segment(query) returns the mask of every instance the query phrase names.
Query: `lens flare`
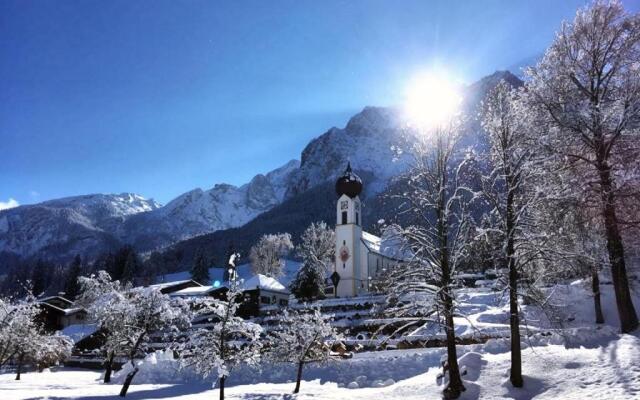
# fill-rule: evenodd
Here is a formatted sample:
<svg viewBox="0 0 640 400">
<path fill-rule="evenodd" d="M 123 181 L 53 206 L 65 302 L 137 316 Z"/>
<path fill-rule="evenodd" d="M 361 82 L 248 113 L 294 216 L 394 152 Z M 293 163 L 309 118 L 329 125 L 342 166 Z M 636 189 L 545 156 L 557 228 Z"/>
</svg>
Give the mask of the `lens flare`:
<svg viewBox="0 0 640 400">
<path fill-rule="evenodd" d="M 408 123 L 412 126 L 420 128 L 429 128 L 437 126 L 446 122 L 457 112 L 461 101 L 461 97 L 457 88 L 453 81 L 443 74 L 430 72 L 416 76 L 410 83 L 406 91 L 404 111 Z"/>
</svg>

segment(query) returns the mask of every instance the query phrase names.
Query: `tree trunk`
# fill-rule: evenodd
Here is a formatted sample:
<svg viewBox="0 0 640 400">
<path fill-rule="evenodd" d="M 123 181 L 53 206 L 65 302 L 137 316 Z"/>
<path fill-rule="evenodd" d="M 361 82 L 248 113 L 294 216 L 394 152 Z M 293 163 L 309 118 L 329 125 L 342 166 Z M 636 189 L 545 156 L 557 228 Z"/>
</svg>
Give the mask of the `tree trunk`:
<svg viewBox="0 0 640 400">
<path fill-rule="evenodd" d="M 599 285 L 599 281 L 598 270 L 594 268 L 592 271 L 592 290 L 594 298 L 595 315 L 597 324 L 601 324 L 604 323 L 604 318 L 601 305 L 601 298 Z"/>
<path fill-rule="evenodd" d="M 113 366 L 114 354 L 115 353 L 111 352 L 105 361 L 105 370 L 104 383 L 110 383 Z"/>
<path fill-rule="evenodd" d="M 21 378 L 21 374 L 22 366 L 24 358 L 24 354 L 22 353 L 21 353 L 18 359 L 17 370 L 17 372 L 15 380 L 20 380 Z"/>
<path fill-rule="evenodd" d="M 632 300 L 627 276 L 622 239 L 619 231 L 615 207 L 612 181 L 609 167 L 602 161 L 598 167 L 600 176 L 601 192 L 603 204 L 602 210 L 606 233 L 608 255 L 611 266 L 612 278 L 621 327 L 622 333 L 628 333 L 636 329 L 639 323 L 638 318 Z"/>
<path fill-rule="evenodd" d="M 510 316 L 511 365 L 510 374 L 510 381 L 514 387 L 523 387 L 522 368 L 522 363 L 519 322 L 518 297 L 518 274 L 515 256 L 515 238 L 514 191 L 515 185 L 509 169 L 507 169 L 507 189 L 506 220 L 507 238 L 506 255 L 509 273 L 509 294 Z"/>
<path fill-rule="evenodd" d="M 126 377 L 122 388 L 120 392 L 120 397 L 125 397 L 128 391 L 130 385 L 133 379 L 139 370 L 139 368 L 138 367 L 134 367 L 132 371 L 128 373 Z"/>
<path fill-rule="evenodd" d="M 514 387 L 523 387 L 522 368 L 521 345 L 520 337 L 519 322 L 518 300 L 517 295 L 517 272 L 515 263 L 512 257 L 509 263 L 509 282 L 510 324 L 511 354 L 511 360 L 510 381 Z"/>
<path fill-rule="evenodd" d="M 447 349 L 447 359 L 449 378 L 449 382 L 443 393 L 445 399 L 457 399 L 465 389 L 461 377 L 457 359 L 457 355 L 453 315 L 453 303 L 449 293 L 449 289 L 448 287 L 443 290 L 444 299 L 444 306 L 443 313 L 445 317 L 445 322 Z"/>
<path fill-rule="evenodd" d="M 293 393 L 295 394 L 299 393 L 300 386 L 302 375 L 303 367 L 303 363 L 301 360 L 298 364 L 297 375 L 296 385 Z"/>
<path fill-rule="evenodd" d="M 220 395 L 219 396 L 219 400 L 224 400 L 224 396 L 225 380 L 227 378 L 223 377 L 220 377 L 219 380 L 219 391 Z"/>
<path fill-rule="evenodd" d="M 446 203 L 445 194 L 447 186 L 447 176 L 446 159 L 443 159 L 443 165 L 440 171 L 440 190 L 436 212 L 437 216 L 437 230 L 440 248 L 441 278 L 441 300 L 443 304 L 443 312 L 445 319 L 445 324 L 447 347 L 447 360 L 449 376 L 449 382 L 443 393 L 444 399 L 457 399 L 465 389 L 460 374 L 457 358 L 456 343 L 453 315 L 453 300 L 451 290 L 451 267 L 449 263 L 448 232 L 448 224 L 446 212 Z"/>
</svg>

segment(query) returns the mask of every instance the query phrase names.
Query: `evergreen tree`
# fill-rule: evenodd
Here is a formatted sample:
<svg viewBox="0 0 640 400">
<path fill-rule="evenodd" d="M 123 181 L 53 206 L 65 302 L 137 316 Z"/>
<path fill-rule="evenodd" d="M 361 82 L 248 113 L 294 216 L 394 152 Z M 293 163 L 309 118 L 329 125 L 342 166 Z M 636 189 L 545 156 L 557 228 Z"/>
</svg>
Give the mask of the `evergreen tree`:
<svg viewBox="0 0 640 400">
<path fill-rule="evenodd" d="M 301 238 L 301 242 L 297 249 L 298 255 L 302 258 L 303 262 L 290 286 L 291 291 L 298 299 L 311 300 L 315 298 L 324 297 L 324 284 L 327 274 L 331 269 L 335 255 L 335 235 L 333 230 L 328 228 L 325 222 L 313 223 L 306 229 Z"/>
<path fill-rule="evenodd" d="M 31 291 L 35 296 L 39 296 L 45 292 L 48 287 L 49 283 L 49 279 L 50 270 L 53 266 L 42 260 L 38 260 L 32 270 L 31 277 Z"/>
<path fill-rule="evenodd" d="M 290 286 L 291 293 L 298 299 L 307 301 L 324 297 L 324 284 L 325 280 L 323 271 L 313 264 L 305 261 L 301 266 L 291 283 Z"/>
<path fill-rule="evenodd" d="M 210 280 L 208 265 L 205 257 L 203 251 L 199 248 L 194 259 L 194 263 L 190 271 L 191 275 L 191 279 L 199 283 L 204 285 L 209 284 Z"/>
<path fill-rule="evenodd" d="M 64 292 L 66 298 L 73 300 L 76 298 L 79 293 L 80 289 L 78 279 L 82 273 L 82 261 L 80 255 L 76 255 L 74 259 L 69 266 L 65 274 Z"/>
<path fill-rule="evenodd" d="M 137 255 L 133 249 L 129 248 L 130 251 L 128 252 L 127 257 L 124 263 L 123 271 L 122 276 L 122 282 L 133 282 L 139 271 L 139 266 L 140 264 Z"/>
</svg>

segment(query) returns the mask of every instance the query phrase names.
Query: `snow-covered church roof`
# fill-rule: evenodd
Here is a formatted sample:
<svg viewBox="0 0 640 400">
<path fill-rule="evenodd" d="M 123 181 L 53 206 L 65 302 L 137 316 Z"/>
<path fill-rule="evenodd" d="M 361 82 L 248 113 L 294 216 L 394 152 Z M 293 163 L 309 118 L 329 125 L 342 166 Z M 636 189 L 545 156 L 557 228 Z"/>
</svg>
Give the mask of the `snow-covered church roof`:
<svg viewBox="0 0 640 400">
<path fill-rule="evenodd" d="M 411 258 L 411 254 L 403 245 L 402 239 L 398 233 L 390 227 L 388 227 L 383 232 L 382 237 L 379 237 L 368 232 L 362 231 L 362 241 L 369 251 L 390 258 L 397 260 L 406 260 Z"/>
</svg>

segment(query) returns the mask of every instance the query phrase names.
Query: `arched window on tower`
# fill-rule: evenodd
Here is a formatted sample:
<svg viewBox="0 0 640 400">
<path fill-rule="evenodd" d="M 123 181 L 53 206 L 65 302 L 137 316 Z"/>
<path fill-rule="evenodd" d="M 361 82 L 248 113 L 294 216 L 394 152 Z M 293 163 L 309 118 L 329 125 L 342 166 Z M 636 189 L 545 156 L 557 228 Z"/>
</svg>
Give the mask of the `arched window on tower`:
<svg viewBox="0 0 640 400">
<path fill-rule="evenodd" d="M 347 224 L 347 213 L 346 211 L 342 211 L 341 217 L 342 221 L 341 224 Z"/>
<path fill-rule="evenodd" d="M 355 224 L 358 225 L 359 225 L 359 214 L 357 211 L 355 214 Z"/>
</svg>

